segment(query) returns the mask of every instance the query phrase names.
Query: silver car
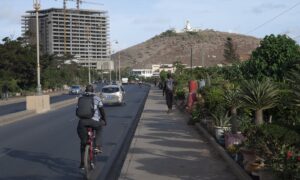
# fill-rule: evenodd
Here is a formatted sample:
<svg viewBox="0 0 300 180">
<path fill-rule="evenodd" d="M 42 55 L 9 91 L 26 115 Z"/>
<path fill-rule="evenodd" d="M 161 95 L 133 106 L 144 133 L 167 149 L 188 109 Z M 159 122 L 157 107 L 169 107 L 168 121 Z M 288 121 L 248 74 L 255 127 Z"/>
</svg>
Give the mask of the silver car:
<svg viewBox="0 0 300 180">
<path fill-rule="evenodd" d="M 79 85 L 72 85 L 69 90 L 69 94 L 81 94 L 82 93 L 81 86 Z"/>
<path fill-rule="evenodd" d="M 100 98 L 102 99 L 103 104 L 111 105 L 116 104 L 117 104 L 121 105 L 125 103 L 124 100 L 125 91 L 122 86 L 118 85 L 108 85 L 103 87 L 100 94 Z"/>
</svg>

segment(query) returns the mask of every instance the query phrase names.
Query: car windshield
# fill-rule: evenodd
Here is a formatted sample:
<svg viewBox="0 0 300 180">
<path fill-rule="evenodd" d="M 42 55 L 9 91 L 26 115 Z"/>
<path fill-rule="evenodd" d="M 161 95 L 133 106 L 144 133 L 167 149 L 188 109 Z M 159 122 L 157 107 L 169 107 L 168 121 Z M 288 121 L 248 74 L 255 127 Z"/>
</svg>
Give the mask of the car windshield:
<svg viewBox="0 0 300 180">
<path fill-rule="evenodd" d="M 102 89 L 102 92 L 105 93 L 114 93 L 119 91 L 119 88 L 117 87 L 106 87 Z"/>
<path fill-rule="evenodd" d="M 73 86 L 70 88 L 75 89 L 79 89 L 81 87 L 77 86 Z"/>
</svg>

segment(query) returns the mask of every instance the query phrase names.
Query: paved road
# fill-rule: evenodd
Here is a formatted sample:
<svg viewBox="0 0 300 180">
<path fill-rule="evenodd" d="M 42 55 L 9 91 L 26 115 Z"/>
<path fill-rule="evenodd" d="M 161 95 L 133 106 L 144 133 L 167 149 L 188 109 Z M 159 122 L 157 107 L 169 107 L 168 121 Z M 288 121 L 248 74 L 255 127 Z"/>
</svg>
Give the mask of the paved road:
<svg viewBox="0 0 300 180">
<path fill-rule="evenodd" d="M 25 102 L 11 103 L 13 104 L 1 105 L 0 108 L 0 116 L 5 115 L 22 111 L 26 110 L 26 102 L 24 101 Z M 75 95 L 70 95 L 62 94 L 64 95 L 59 95 L 50 97 L 50 104 L 55 103 L 66 100 L 71 99 L 75 97 Z"/>
<path fill-rule="evenodd" d="M 53 180 L 69 180 L 83 179 L 83 174 L 78 170 L 79 160 L 79 139 L 76 132 L 77 121 L 75 115 L 75 105 L 67 107 L 18 122 L 0 127 L 0 180 Z M 108 117 L 108 126 L 104 128 L 103 135 L 103 143 L 104 153 L 98 157 L 97 168 L 94 172 L 94 177 L 98 176 L 100 171 L 107 169 L 109 163 L 118 150 L 119 144 L 122 143 L 124 137 L 127 133 L 135 119 L 140 107 L 142 107 L 149 88 L 147 87 L 140 88 L 134 85 L 125 86 L 126 94 L 126 105 L 122 106 L 117 106 L 105 107 Z"/>
</svg>

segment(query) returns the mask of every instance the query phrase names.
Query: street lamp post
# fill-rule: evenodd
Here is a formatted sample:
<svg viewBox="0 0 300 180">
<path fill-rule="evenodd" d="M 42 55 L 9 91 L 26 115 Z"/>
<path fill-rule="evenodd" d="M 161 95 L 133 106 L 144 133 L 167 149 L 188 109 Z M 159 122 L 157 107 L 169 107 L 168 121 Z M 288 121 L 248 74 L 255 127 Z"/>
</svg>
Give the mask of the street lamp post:
<svg viewBox="0 0 300 180">
<path fill-rule="evenodd" d="M 36 11 L 36 39 L 37 43 L 36 41 L 37 49 L 37 94 L 40 95 L 42 94 L 41 88 L 40 77 L 40 65 L 39 48 L 39 28 L 38 24 L 39 24 L 38 16 L 38 12 L 40 8 L 40 0 L 34 0 L 34 8 Z"/>
<path fill-rule="evenodd" d="M 114 64 L 115 74 L 115 81 L 117 82 L 118 73 L 117 68 L 117 64 Z"/>
<path fill-rule="evenodd" d="M 111 82 L 111 62 L 109 62 L 109 72 L 110 84 Z"/>
<path fill-rule="evenodd" d="M 90 42 L 88 39 L 88 74 L 89 84 L 91 84 L 91 76 L 90 63 L 90 51 L 89 53 L 90 49 L 89 51 L 90 47 Z"/>
<path fill-rule="evenodd" d="M 119 82 L 121 82 L 121 75 L 120 62 L 120 54 L 121 52 L 119 50 L 118 57 L 118 62 L 119 76 Z"/>
<path fill-rule="evenodd" d="M 118 55 L 118 71 L 119 75 L 118 73 L 118 79 L 120 83 L 121 81 L 121 75 L 120 62 L 120 50 L 119 48 Z M 116 39 L 114 42 L 115 44 L 119 44 L 119 43 Z M 117 75 L 117 73 L 115 74 Z M 116 77 L 117 80 L 117 76 Z"/>
<path fill-rule="evenodd" d="M 90 65 L 90 47 L 91 33 L 91 27 L 88 27 L 87 30 L 87 39 L 88 47 L 87 51 L 88 63 L 88 79 L 90 85 L 91 83 L 91 72 L 90 68 L 91 70 Z"/>
</svg>

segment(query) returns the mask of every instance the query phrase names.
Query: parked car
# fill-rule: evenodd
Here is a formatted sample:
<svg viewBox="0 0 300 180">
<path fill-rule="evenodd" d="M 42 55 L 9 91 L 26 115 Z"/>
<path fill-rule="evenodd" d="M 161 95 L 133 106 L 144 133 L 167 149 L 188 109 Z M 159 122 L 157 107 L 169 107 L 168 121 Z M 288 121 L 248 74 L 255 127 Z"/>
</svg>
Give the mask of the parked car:
<svg viewBox="0 0 300 180">
<path fill-rule="evenodd" d="M 69 94 L 81 94 L 82 92 L 81 86 L 79 85 L 72 85 L 69 90 Z"/>
<path fill-rule="evenodd" d="M 103 87 L 100 94 L 100 98 L 102 99 L 103 104 L 111 105 L 116 104 L 117 104 L 121 105 L 125 103 L 124 101 L 125 91 L 122 86 L 118 85 L 107 85 Z"/>
</svg>

